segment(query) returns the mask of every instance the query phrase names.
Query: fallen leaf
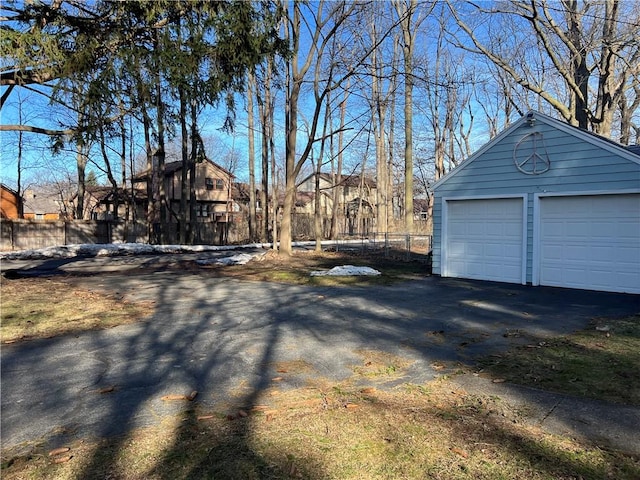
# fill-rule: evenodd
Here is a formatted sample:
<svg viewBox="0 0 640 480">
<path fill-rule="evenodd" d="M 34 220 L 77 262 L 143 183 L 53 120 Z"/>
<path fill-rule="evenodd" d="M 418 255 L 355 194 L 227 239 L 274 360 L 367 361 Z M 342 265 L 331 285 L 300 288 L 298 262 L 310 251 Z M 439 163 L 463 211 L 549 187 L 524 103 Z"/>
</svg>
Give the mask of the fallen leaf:
<svg viewBox="0 0 640 480">
<path fill-rule="evenodd" d="M 345 408 L 350 409 L 355 409 L 359 407 L 359 405 L 354 403 L 350 403 L 350 402 L 345 404 Z"/>
<path fill-rule="evenodd" d="M 192 401 L 195 399 L 198 393 L 198 392 L 194 390 L 186 397 L 187 400 Z"/>
<path fill-rule="evenodd" d="M 68 447 L 61 447 L 52 450 L 47 454 L 50 456 L 56 456 L 70 451 L 70 448 Z"/>
<path fill-rule="evenodd" d="M 244 410 L 240 409 L 239 411 L 238 409 L 238 416 L 242 418 L 245 418 L 249 416 L 249 414 Z"/>
<path fill-rule="evenodd" d="M 280 376 L 272 378 L 272 381 L 278 382 L 283 380 L 283 377 Z"/>
<path fill-rule="evenodd" d="M 376 389 L 372 387 L 368 387 L 361 390 L 360 389 L 360 393 L 368 395 L 373 394 L 376 392 Z"/>
<path fill-rule="evenodd" d="M 173 394 L 169 395 L 166 395 L 161 398 L 164 401 L 171 401 L 182 400 L 186 400 L 187 398 L 185 395 Z"/>
<path fill-rule="evenodd" d="M 202 415 L 197 417 L 197 420 L 202 421 L 202 420 L 206 420 L 214 418 L 214 416 L 212 415 Z"/>
<path fill-rule="evenodd" d="M 277 372 L 280 373 L 288 373 L 288 370 L 284 369 L 278 369 Z"/>
<path fill-rule="evenodd" d="M 256 405 L 250 408 L 253 411 L 264 411 L 270 408 L 266 405 Z"/>
<path fill-rule="evenodd" d="M 74 457 L 70 455 L 66 455 L 68 456 L 58 457 L 56 457 L 53 461 L 54 464 L 58 464 L 65 463 L 69 461 Z"/>
<path fill-rule="evenodd" d="M 456 447 L 452 447 L 454 448 L 451 448 L 451 451 L 456 454 L 459 455 L 464 458 L 468 458 L 468 453 L 465 451 Z"/>
<path fill-rule="evenodd" d="M 114 391 L 116 386 L 112 385 L 100 389 L 98 392 L 98 393 L 103 394 L 110 393 Z"/>
<path fill-rule="evenodd" d="M 492 383 L 502 383 L 506 382 L 506 379 L 502 378 L 497 378 L 492 380 Z"/>
</svg>

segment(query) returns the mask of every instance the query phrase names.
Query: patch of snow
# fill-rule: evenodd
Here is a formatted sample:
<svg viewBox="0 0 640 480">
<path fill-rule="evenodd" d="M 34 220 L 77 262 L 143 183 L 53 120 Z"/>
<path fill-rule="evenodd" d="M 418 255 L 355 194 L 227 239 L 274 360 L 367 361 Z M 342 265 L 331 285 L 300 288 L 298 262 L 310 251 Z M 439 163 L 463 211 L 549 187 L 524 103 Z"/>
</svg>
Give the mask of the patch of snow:
<svg viewBox="0 0 640 480">
<path fill-rule="evenodd" d="M 80 244 L 48 247 L 40 249 L 0 253 L 0 260 L 38 260 L 54 258 L 71 258 L 79 256 L 86 257 L 103 257 L 137 255 L 191 253 L 197 253 L 214 251 L 235 250 L 242 248 L 260 248 L 262 244 L 216 246 L 200 245 L 156 245 L 133 243 L 116 243 L 112 244 Z"/>
<path fill-rule="evenodd" d="M 218 264 L 219 265 L 244 265 L 257 256 L 265 255 L 263 254 L 257 255 L 253 255 L 243 253 L 235 255 L 228 257 L 196 260 L 197 264 L 202 266 Z"/>
<path fill-rule="evenodd" d="M 312 271 L 310 275 L 313 276 L 374 276 L 382 273 L 370 267 L 361 267 L 349 265 L 345 265 L 343 266 L 337 266 L 327 271 Z"/>
</svg>

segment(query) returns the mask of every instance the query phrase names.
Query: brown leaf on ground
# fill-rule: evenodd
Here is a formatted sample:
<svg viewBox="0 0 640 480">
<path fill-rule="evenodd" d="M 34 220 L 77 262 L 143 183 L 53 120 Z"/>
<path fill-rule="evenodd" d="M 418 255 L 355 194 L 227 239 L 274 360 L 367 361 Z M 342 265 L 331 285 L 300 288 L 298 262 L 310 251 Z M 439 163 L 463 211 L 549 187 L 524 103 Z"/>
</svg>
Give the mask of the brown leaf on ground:
<svg viewBox="0 0 640 480">
<path fill-rule="evenodd" d="M 250 408 L 253 411 L 264 411 L 269 409 L 269 406 L 265 405 L 256 405 Z"/>
<path fill-rule="evenodd" d="M 187 396 L 178 394 L 169 394 L 171 395 L 166 395 L 162 397 L 161 396 L 161 400 L 166 401 L 170 401 L 187 400 Z"/>
<path fill-rule="evenodd" d="M 469 456 L 467 452 L 461 449 L 456 447 L 452 447 L 451 450 L 454 453 L 464 458 L 468 458 L 468 456 Z"/>
<path fill-rule="evenodd" d="M 61 457 L 56 457 L 53 461 L 54 464 L 58 464 L 65 463 L 71 460 L 73 457 L 72 455 L 69 455 Z"/>
<path fill-rule="evenodd" d="M 70 447 L 61 447 L 52 450 L 47 454 L 51 457 L 63 454 L 64 453 L 66 453 L 70 451 Z"/>
</svg>

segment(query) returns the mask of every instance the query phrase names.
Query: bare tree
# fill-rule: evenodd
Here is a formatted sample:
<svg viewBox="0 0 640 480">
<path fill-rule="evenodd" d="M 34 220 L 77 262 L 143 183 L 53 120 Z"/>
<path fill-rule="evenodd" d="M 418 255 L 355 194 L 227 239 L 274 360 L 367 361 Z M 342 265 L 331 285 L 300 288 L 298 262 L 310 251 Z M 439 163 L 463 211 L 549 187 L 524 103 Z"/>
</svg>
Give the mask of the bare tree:
<svg viewBox="0 0 640 480">
<path fill-rule="evenodd" d="M 404 132 L 405 140 L 404 157 L 405 183 L 404 187 L 405 193 L 405 230 L 409 233 L 413 233 L 413 220 L 414 216 L 413 201 L 413 186 L 414 172 L 413 149 L 413 95 L 414 75 L 413 71 L 414 65 L 414 50 L 417 30 L 422 22 L 434 7 L 435 2 L 428 3 L 425 11 L 418 10 L 418 0 L 394 0 L 394 6 L 400 21 L 403 42 L 404 80 Z"/>
<path fill-rule="evenodd" d="M 248 75 L 247 88 L 247 104 L 246 102 L 247 114 L 248 156 L 249 190 L 249 216 L 248 220 L 249 234 L 249 242 L 255 242 L 257 237 L 256 232 L 256 200 L 255 167 L 255 138 L 254 134 L 255 128 L 254 123 L 254 103 L 253 103 L 256 87 L 255 75 L 254 71 L 250 71 Z"/>
<path fill-rule="evenodd" d="M 449 0 L 449 8 L 462 34 L 453 37 L 456 45 L 486 58 L 507 74 L 510 79 L 522 88 L 540 97 L 568 122 L 608 137 L 613 136 L 616 110 L 625 121 L 620 133 L 620 140 L 626 141 L 637 106 L 638 91 L 636 87 L 640 73 L 640 12 L 633 3 L 614 0 L 585 1 L 567 0 L 561 2 L 513 0 L 486 5 L 469 2 L 454 4 Z M 545 84 L 527 68 L 523 68 L 536 52 L 544 57 L 545 78 L 554 77 L 562 81 L 557 84 Z M 515 40 L 529 37 L 528 48 L 522 49 L 525 42 L 519 43 L 519 62 L 513 62 L 513 39 L 505 38 L 502 25 L 517 25 Z M 475 30 L 475 22 L 479 22 L 483 25 Z"/>
<path fill-rule="evenodd" d="M 302 2 L 294 1 L 288 19 L 288 27 L 292 56 L 288 63 L 287 80 L 287 89 L 285 103 L 285 125 L 286 133 L 285 150 L 285 192 L 280 235 L 280 251 L 289 256 L 292 252 L 292 216 L 296 193 L 296 180 L 303 166 L 309 158 L 316 142 L 317 129 L 326 96 L 341 85 L 354 74 L 353 66 L 341 75 L 328 80 L 322 78 L 322 65 L 327 47 L 335 36 L 339 35 L 345 21 L 359 9 L 359 3 L 319 1 L 315 12 L 306 16 L 302 14 Z M 309 121 L 309 135 L 299 155 L 297 154 L 299 103 L 302 86 L 311 71 L 313 74 L 311 115 Z M 308 48 L 305 55 L 301 50 L 302 22 L 310 33 Z M 360 61 L 368 56 L 369 52 L 365 52 L 361 57 Z"/>
</svg>

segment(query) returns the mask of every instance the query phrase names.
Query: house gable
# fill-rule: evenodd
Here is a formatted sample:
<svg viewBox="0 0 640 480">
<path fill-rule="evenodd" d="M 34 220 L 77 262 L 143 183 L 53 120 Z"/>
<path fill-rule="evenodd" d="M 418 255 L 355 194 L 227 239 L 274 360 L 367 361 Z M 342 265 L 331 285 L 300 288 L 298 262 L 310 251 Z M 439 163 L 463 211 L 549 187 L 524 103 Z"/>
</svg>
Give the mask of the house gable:
<svg viewBox="0 0 640 480">
<path fill-rule="evenodd" d="M 3 184 L 0 185 L 1 195 L 0 208 L 1 218 L 12 219 L 17 219 L 19 215 L 19 209 L 20 199 L 18 193 L 14 190 L 10 188 Z"/>
<path fill-rule="evenodd" d="M 533 253 L 536 242 L 534 238 L 534 218 L 539 199 L 546 196 L 558 196 L 615 193 L 640 193 L 640 157 L 631 150 L 609 140 L 536 112 L 529 112 L 467 159 L 457 168 L 434 184 L 434 200 L 433 215 L 434 225 L 433 272 L 442 275 L 442 251 L 447 202 L 451 200 L 505 198 L 519 195 L 523 197 L 525 240 L 524 251 L 526 283 L 534 281 Z"/>
<path fill-rule="evenodd" d="M 195 183 L 196 195 L 197 201 L 226 203 L 229 199 L 232 185 L 233 174 L 210 160 L 206 160 L 196 164 L 196 179 Z M 181 162 L 173 162 L 166 165 L 165 174 L 167 181 L 166 190 L 169 200 L 180 200 L 181 196 Z"/>
</svg>

